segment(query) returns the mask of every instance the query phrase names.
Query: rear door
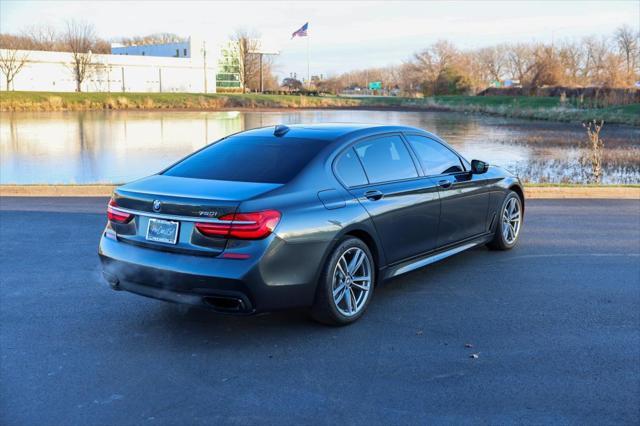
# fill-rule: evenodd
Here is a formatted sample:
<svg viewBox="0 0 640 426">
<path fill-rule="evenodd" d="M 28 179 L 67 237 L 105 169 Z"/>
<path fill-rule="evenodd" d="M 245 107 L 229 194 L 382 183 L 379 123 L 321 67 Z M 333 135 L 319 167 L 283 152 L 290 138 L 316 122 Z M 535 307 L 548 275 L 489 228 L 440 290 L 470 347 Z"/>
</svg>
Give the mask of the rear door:
<svg viewBox="0 0 640 426">
<path fill-rule="evenodd" d="M 413 149 L 421 164 L 424 174 L 430 177 L 439 187 L 441 203 L 441 213 L 439 225 L 437 246 L 441 247 L 467 239 L 487 231 L 487 224 L 486 220 L 489 204 L 489 196 L 487 183 L 484 175 L 474 175 L 468 170 L 464 161 L 454 152 L 446 146 L 435 140 L 422 135 L 412 134 L 405 134 L 406 138 Z"/>
<path fill-rule="evenodd" d="M 430 179 L 420 176 L 416 163 L 400 134 L 390 134 L 361 141 L 341 155 L 336 164 L 336 172 L 338 176 L 370 214 L 383 246 L 386 258 L 391 263 L 419 254 L 434 248 L 436 244 L 440 207 L 437 184 Z M 365 172 L 359 176 L 355 165 L 359 162 Z"/>
</svg>

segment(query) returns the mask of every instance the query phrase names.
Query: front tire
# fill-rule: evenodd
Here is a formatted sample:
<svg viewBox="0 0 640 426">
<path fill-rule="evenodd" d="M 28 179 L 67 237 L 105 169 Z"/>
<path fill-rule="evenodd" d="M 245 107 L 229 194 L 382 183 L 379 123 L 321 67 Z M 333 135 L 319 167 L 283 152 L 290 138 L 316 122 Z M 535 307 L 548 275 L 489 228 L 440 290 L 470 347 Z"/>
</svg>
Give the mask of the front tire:
<svg viewBox="0 0 640 426">
<path fill-rule="evenodd" d="M 522 226 L 523 216 L 522 201 L 515 191 L 509 191 L 503 202 L 499 213 L 499 217 L 494 236 L 492 240 L 487 244 L 491 249 L 500 250 L 508 250 L 513 248 L 517 244 Z"/>
<path fill-rule="evenodd" d="M 325 324 L 334 325 L 346 325 L 354 322 L 362 316 L 373 296 L 376 273 L 376 267 L 371 253 L 367 245 L 360 239 L 353 237 L 346 237 L 336 246 L 327 261 L 319 281 L 315 302 L 311 310 L 312 316 L 315 320 Z"/>
</svg>

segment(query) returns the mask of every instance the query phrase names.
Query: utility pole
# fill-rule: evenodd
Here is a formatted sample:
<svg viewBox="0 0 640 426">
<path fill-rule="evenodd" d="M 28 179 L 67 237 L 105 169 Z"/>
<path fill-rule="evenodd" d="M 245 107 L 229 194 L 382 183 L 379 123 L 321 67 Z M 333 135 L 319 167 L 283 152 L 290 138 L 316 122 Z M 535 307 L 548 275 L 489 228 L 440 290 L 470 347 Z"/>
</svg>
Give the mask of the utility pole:
<svg viewBox="0 0 640 426">
<path fill-rule="evenodd" d="M 207 53 L 206 48 L 206 41 L 203 41 L 202 54 L 203 52 L 203 65 L 204 85 L 204 93 L 206 94 L 208 91 L 207 72 L 206 57 Z"/>
<path fill-rule="evenodd" d="M 306 37 L 307 47 L 307 80 L 308 90 L 310 90 L 311 86 L 310 74 L 310 70 L 309 51 L 309 36 Z"/>
<path fill-rule="evenodd" d="M 259 53 L 259 67 L 260 87 L 260 93 L 263 93 L 264 89 L 263 74 L 263 52 Z"/>
<path fill-rule="evenodd" d="M 274 55 L 279 55 L 279 51 L 261 51 L 255 50 L 248 53 L 259 55 L 259 91 L 261 94 L 264 90 L 264 81 L 263 64 L 264 60 L 263 59 L 265 55 L 269 56 L 269 55 L 273 56 Z"/>
</svg>

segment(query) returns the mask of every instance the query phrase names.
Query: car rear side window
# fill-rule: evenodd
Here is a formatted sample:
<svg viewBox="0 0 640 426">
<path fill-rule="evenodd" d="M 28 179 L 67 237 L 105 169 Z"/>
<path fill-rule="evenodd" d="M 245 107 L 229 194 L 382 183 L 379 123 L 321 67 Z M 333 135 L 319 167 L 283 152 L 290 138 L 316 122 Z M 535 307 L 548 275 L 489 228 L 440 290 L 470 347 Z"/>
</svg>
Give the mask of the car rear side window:
<svg viewBox="0 0 640 426">
<path fill-rule="evenodd" d="M 410 155 L 400 136 L 392 135 L 394 136 L 386 136 L 366 141 L 356 145 L 355 149 L 358 155 L 361 160 L 370 183 L 378 183 L 417 177 L 417 171 Z"/>
<path fill-rule="evenodd" d="M 460 158 L 456 154 L 446 147 L 438 142 L 424 136 L 412 135 L 406 135 L 408 141 L 409 141 L 422 165 L 426 175 L 436 175 L 460 172 L 464 171 Z"/>
<path fill-rule="evenodd" d="M 170 176 L 215 180 L 270 183 L 287 183 L 300 172 L 325 145 L 324 141 L 290 138 L 252 137 L 232 136 L 209 146 L 184 159 L 167 170 L 162 174 Z"/>
<path fill-rule="evenodd" d="M 350 187 L 367 184 L 368 183 L 367 178 L 360 162 L 356 156 L 356 154 L 352 148 L 343 153 L 336 162 L 336 173 L 346 186 Z"/>
</svg>

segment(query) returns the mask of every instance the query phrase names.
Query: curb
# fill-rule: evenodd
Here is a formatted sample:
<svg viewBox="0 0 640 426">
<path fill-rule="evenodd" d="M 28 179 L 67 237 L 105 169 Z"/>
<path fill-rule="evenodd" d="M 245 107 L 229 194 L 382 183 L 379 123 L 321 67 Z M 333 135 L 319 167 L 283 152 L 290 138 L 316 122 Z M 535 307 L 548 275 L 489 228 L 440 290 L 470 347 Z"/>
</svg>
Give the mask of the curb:
<svg viewBox="0 0 640 426">
<path fill-rule="evenodd" d="M 599 187 L 595 186 L 556 187 L 550 186 L 538 187 L 534 186 L 525 186 L 525 196 L 529 199 L 627 199 L 640 200 L 640 187 L 610 186 Z M 5 197 L 109 197 L 118 185 L 104 184 L 100 185 L 0 185 L 0 196 Z"/>
<path fill-rule="evenodd" d="M 0 196 L 5 197 L 93 197 L 105 197 L 110 196 L 117 185 L 105 185 L 0 185 Z"/>
<path fill-rule="evenodd" d="M 529 199 L 631 199 L 640 200 L 640 187 L 626 187 L 622 186 L 600 187 L 593 186 L 561 187 L 529 187 L 525 186 L 525 197 Z"/>
</svg>

